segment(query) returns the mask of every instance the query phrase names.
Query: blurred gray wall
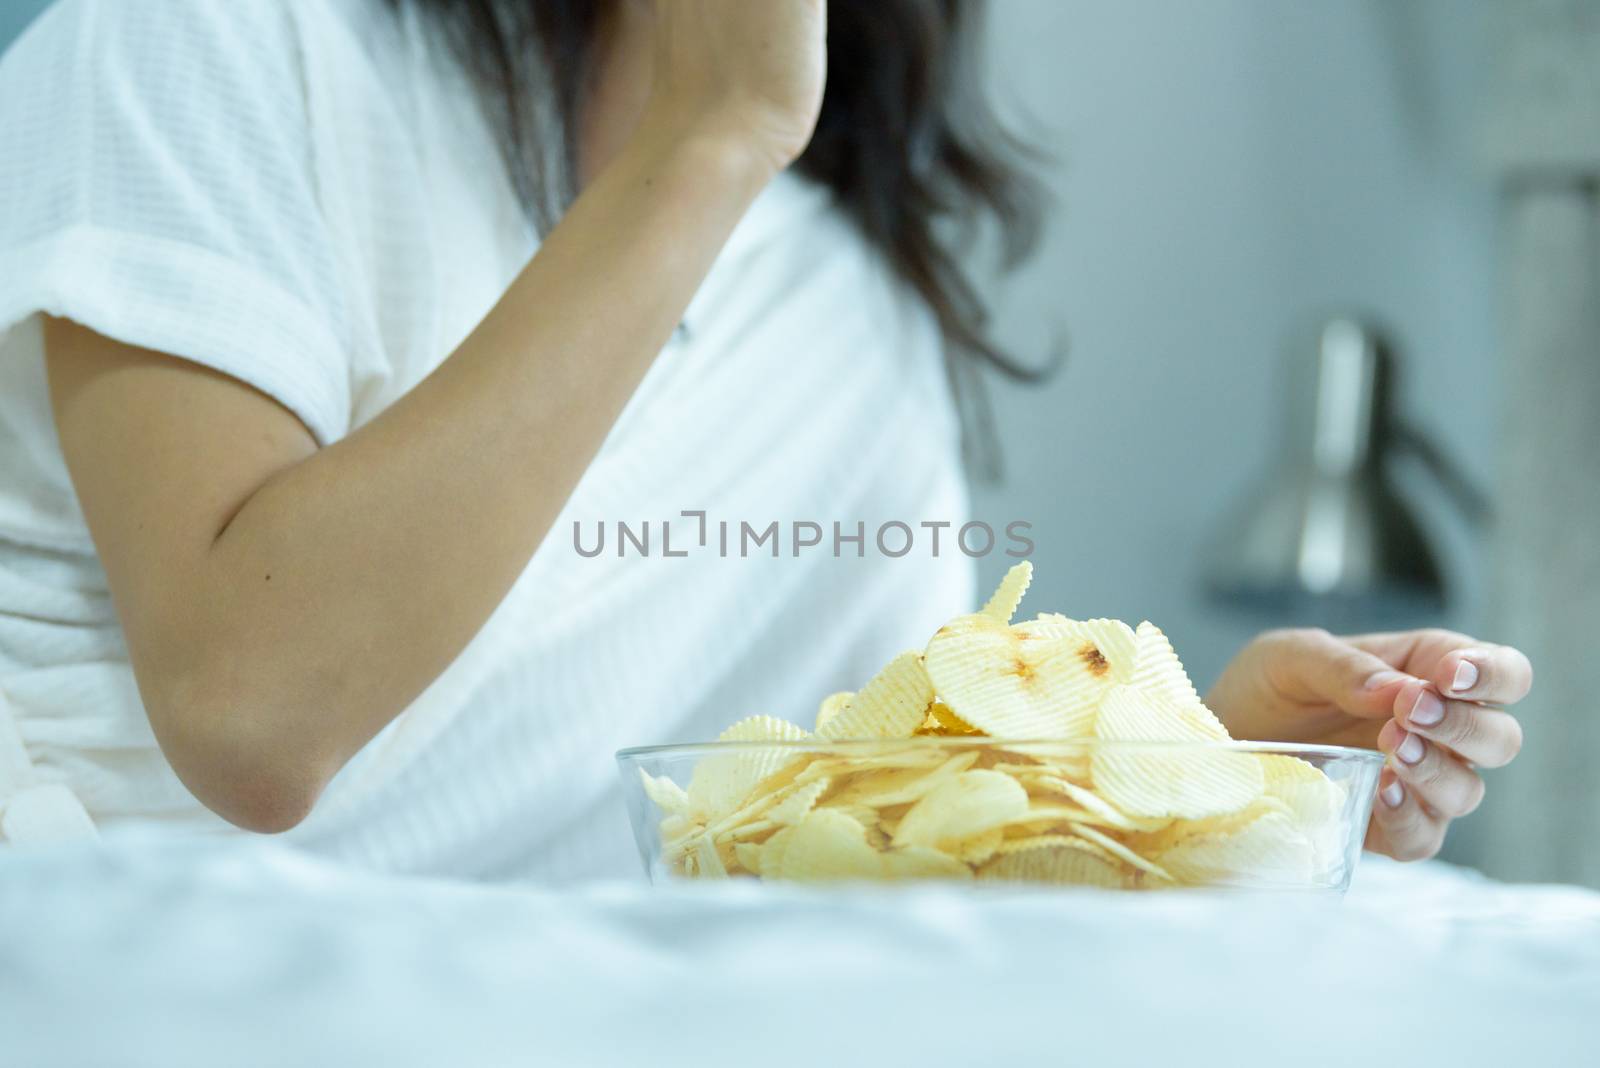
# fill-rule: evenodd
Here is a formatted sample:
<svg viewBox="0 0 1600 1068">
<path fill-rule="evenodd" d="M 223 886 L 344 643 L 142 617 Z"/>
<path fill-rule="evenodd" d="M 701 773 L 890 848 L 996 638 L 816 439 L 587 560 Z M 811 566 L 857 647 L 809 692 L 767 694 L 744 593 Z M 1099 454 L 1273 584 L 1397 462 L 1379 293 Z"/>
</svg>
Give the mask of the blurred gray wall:
<svg viewBox="0 0 1600 1068">
<path fill-rule="evenodd" d="M 1320 310 L 1350 308 L 1375 314 L 1395 330 L 1404 349 L 1402 405 L 1486 489 L 1495 455 L 1493 188 L 1474 161 L 1475 71 L 1483 44 L 1475 2 L 1364 0 L 1292 5 L 1271 0 L 999 0 L 991 6 L 990 69 L 1002 101 L 1056 158 L 1047 175 L 1058 204 L 1038 258 L 997 291 L 997 331 L 1013 351 L 1040 352 L 1060 325 L 1071 340 L 1065 372 L 1043 389 L 1002 385 L 995 391 L 1010 474 L 1006 483 L 978 494 L 984 516 L 1031 519 L 1039 542 L 1033 607 L 1159 622 L 1204 686 L 1254 630 L 1279 620 L 1238 618 L 1206 604 L 1200 594 L 1201 548 L 1266 471 L 1283 433 L 1282 371 L 1286 336 Z M 1459 597 L 1446 622 L 1470 630 L 1480 626 L 1484 565 L 1482 543 L 1425 477 L 1411 477 L 1407 495 L 1434 528 Z"/>
</svg>

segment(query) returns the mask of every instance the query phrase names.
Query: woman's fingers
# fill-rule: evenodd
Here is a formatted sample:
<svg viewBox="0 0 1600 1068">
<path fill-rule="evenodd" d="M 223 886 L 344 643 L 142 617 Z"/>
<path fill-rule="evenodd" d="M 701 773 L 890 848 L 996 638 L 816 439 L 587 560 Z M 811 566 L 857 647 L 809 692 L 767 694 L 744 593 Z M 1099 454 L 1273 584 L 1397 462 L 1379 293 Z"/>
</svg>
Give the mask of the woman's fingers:
<svg viewBox="0 0 1600 1068">
<path fill-rule="evenodd" d="M 1403 861 L 1426 859 L 1437 853 L 1443 841 L 1446 822 L 1427 812 L 1414 792 L 1409 790 L 1392 768 L 1386 766 L 1380 775 L 1378 799 L 1373 809 L 1372 824 L 1368 836 L 1368 847 Z"/>
<path fill-rule="evenodd" d="M 1468 761 L 1483 767 L 1500 767 L 1510 762 L 1520 750 L 1523 732 L 1516 719 L 1505 711 L 1468 702 L 1441 698 L 1431 687 L 1412 681 L 1401 686 L 1394 700 L 1394 716 L 1406 730 L 1446 747 Z"/>
<path fill-rule="evenodd" d="M 1264 668 L 1272 688 L 1296 701 L 1329 704 L 1350 715 L 1367 719 L 1389 718 L 1398 687 L 1405 682 L 1416 681 L 1376 655 L 1318 628 L 1275 630 L 1257 639 L 1266 655 Z"/>
<path fill-rule="evenodd" d="M 1533 677 L 1532 667 L 1525 655 L 1512 647 L 1483 642 L 1458 632 L 1434 628 L 1401 632 L 1358 635 L 1347 639 L 1350 643 L 1414 674 L 1432 681 L 1440 693 L 1462 699 L 1494 704 L 1512 704 L 1524 698 L 1531 688 Z"/>
<path fill-rule="evenodd" d="M 1513 704 L 1526 696 L 1532 686 L 1532 667 L 1526 656 L 1518 650 L 1507 646 L 1475 646 L 1470 648 L 1454 650 L 1444 655 L 1430 677 L 1441 693 L 1458 699 L 1497 704 Z"/>
<path fill-rule="evenodd" d="M 1400 727 L 1391 721 L 1379 735 L 1379 747 L 1391 756 L 1391 767 L 1406 790 L 1419 799 L 1430 813 L 1449 819 L 1466 816 L 1477 808 L 1484 796 L 1484 785 L 1481 777 L 1448 750 Z"/>
</svg>

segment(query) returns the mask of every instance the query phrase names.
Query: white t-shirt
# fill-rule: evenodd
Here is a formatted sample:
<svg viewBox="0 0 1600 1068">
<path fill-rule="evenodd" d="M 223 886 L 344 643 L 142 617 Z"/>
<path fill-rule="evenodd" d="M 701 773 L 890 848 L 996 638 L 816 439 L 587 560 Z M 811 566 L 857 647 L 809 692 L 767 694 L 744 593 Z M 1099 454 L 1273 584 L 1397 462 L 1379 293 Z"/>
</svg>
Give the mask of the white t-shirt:
<svg viewBox="0 0 1600 1068">
<path fill-rule="evenodd" d="M 71 317 L 112 338 L 198 362 L 249 383 L 292 410 L 324 445 L 374 417 L 445 359 L 502 294 L 537 247 L 474 96 L 417 24 L 373 0 L 60 0 L 0 60 L 0 711 L 31 766 L 0 761 L 0 807 L 23 782 L 65 784 L 101 826 L 132 820 L 221 829 L 162 760 L 139 700 L 117 620 L 54 433 L 43 370 L 39 313 Z M 558 878 L 635 870 L 611 752 L 624 745 L 711 738 L 732 720 L 758 712 L 807 719 L 824 693 L 858 686 L 874 668 L 973 601 L 971 563 L 945 539 L 936 558 L 921 522 L 965 520 L 956 431 L 933 318 L 854 232 L 823 190 L 785 174 L 751 208 L 528 569 L 457 661 L 339 774 L 293 841 L 383 869 Z M 912 553 L 895 559 L 878 552 L 873 533 L 895 520 L 919 534 Z M 741 522 L 760 532 L 776 520 L 781 547 L 740 555 Z M 650 556 L 619 540 L 616 522 L 652 527 Z M 794 551 L 796 520 L 820 525 L 824 544 Z M 606 551 L 592 558 L 576 550 L 574 523 L 587 550 L 605 523 Z M 832 552 L 832 523 L 867 538 Z M 662 556 L 661 525 L 670 519 L 673 552 Z"/>
</svg>

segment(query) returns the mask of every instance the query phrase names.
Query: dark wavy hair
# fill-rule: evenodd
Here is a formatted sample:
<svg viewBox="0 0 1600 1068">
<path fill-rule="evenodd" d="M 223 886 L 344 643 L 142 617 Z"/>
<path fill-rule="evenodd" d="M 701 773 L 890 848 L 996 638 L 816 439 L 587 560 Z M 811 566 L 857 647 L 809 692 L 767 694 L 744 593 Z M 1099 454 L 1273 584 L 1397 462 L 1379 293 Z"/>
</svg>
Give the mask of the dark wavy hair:
<svg viewBox="0 0 1600 1068">
<path fill-rule="evenodd" d="M 998 460 L 979 368 L 987 365 L 1017 380 L 1036 380 L 1052 365 L 1031 366 L 1000 351 L 987 336 L 987 308 L 962 268 L 957 252 L 985 213 L 998 222 L 1006 267 L 1022 261 L 1033 249 L 1041 203 L 1039 185 L 1018 166 L 1032 152 L 1002 128 L 975 89 L 976 0 L 832 0 L 829 8 L 827 84 L 817 130 L 795 169 L 832 190 L 838 204 L 898 274 L 933 309 L 943 334 L 948 369 L 960 407 L 969 459 L 982 474 L 997 474 Z M 499 133 L 518 195 L 541 233 L 553 225 L 577 191 L 577 117 L 595 58 L 597 38 L 613 0 L 387 0 L 392 6 L 410 5 L 432 21 L 478 88 L 485 108 Z"/>
</svg>

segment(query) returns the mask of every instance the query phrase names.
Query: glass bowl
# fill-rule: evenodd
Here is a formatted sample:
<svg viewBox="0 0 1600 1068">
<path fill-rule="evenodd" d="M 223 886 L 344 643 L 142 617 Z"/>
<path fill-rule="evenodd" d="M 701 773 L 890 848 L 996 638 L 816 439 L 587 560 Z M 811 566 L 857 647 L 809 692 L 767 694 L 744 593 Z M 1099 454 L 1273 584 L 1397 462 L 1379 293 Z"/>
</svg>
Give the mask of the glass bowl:
<svg viewBox="0 0 1600 1068">
<path fill-rule="evenodd" d="M 1384 756 L 1377 751 L 1331 746 L 1251 742 L 1005 741 L 984 737 L 928 736 L 902 740 L 721 742 L 629 748 L 616 753 L 628 814 L 647 876 L 653 884 L 681 878 L 753 878 L 807 882 L 956 880 L 990 884 L 1035 883 L 1125 889 L 1216 887 L 1344 892 L 1358 861 Z"/>
</svg>

